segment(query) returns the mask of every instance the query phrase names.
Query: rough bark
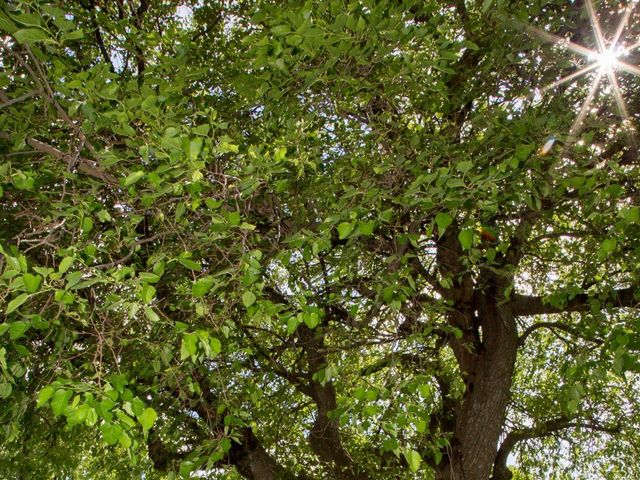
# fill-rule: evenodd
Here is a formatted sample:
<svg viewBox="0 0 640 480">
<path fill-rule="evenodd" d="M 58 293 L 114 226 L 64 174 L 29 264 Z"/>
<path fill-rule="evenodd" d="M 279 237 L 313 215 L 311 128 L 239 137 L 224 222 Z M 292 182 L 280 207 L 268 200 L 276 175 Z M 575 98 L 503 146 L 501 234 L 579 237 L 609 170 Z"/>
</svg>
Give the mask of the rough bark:
<svg viewBox="0 0 640 480">
<path fill-rule="evenodd" d="M 242 431 L 242 441 L 240 444 L 234 443 L 229 453 L 229 463 L 233 464 L 241 475 L 248 480 L 270 480 L 294 478 L 278 465 L 275 461 L 264 449 L 250 429 L 247 428 Z"/>
<path fill-rule="evenodd" d="M 449 315 L 449 323 L 463 332 L 459 339 L 451 339 L 450 343 L 457 360 L 466 388 L 464 395 L 453 412 L 455 418 L 451 442 L 436 473 L 437 480 L 486 480 L 490 477 L 507 408 L 518 347 L 518 338 L 515 318 L 509 308 L 501 304 L 505 290 L 511 282 L 510 276 L 495 275 L 487 271 L 482 283 L 475 283 L 470 271 L 461 261 L 463 254 L 458 239 L 458 229 L 453 224 L 438 241 L 437 262 L 442 275 L 452 275 L 452 287 L 445 295 L 453 307 Z M 505 262 L 518 262 L 518 251 L 505 257 Z"/>
<path fill-rule="evenodd" d="M 465 373 L 467 389 L 463 399 L 456 412 L 456 418 L 450 452 L 437 474 L 438 480 L 486 480 L 490 477 L 496 454 L 499 438 L 504 420 L 509 397 L 517 350 L 517 332 L 513 315 L 505 308 L 497 305 L 494 297 L 481 296 L 477 305 L 478 316 L 484 336 L 482 345 L 470 370 Z"/>
</svg>

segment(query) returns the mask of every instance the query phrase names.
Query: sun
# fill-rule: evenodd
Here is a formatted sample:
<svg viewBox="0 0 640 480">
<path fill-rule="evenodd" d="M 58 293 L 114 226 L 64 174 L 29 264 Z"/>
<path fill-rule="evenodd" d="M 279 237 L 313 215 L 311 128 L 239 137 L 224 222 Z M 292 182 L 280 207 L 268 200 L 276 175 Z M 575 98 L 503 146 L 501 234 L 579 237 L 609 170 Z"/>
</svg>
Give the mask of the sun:
<svg viewBox="0 0 640 480">
<path fill-rule="evenodd" d="M 624 124 L 629 125 L 630 118 L 625 100 L 618 81 L 618 72 L 629 73 L 636 76 L 640 76 L 640 68 L 627 62 L 622 58 L 632 51 L 640 47 L 640 41 L 629 46 L 623 43 L 623 34 L 634 7 L 638 0 L 631 0 L 622 12 L 621 18 L 614 32 L 610 32 L 608 38 L 603 34 L 596 11 L 591 0 L 586 0 L 585 3 L 597 45 L 597 49 L 591 49 L 530 25 L 525 26 L 527 31 L 542 39 L 585 57 L 588 61 L 585 66 L 543 88 L 540 92 L 543 93 L 565 83 L 575 80 L 589 73 L 594 72 L 589 91 L 575 120 L 570 130 L 570 138 L 574 138 L 578 134 L 582 124 L 601 85 L 605 80 L 609 83 L 620 116 Z"/>
<path fill-rule="evenodd" d="M 599 66 L 599 68 L 607 72 L 616 68 L 618 61 L 618 57 L 620 53 L 615 51 L 612 49 L 608 49 L 603 52 L 596 55 L 595 59 Z"/>
</svg>

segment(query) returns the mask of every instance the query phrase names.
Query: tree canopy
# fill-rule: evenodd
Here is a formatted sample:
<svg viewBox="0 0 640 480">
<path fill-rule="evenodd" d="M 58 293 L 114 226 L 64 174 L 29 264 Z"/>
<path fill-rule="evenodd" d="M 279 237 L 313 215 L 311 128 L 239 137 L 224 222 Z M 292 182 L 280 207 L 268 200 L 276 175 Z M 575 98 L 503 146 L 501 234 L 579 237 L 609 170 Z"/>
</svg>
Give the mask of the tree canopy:
<svg viewBox="0 0 640 480">
<path fill-rule="evenodd" d="M 389 1 L 137 0 L 7 1 L 0 8 L 0 472 L 3 478 L 172 479 L 176 478 L 492 480 L 554 478 L 640 478 L 640 319 L 640 173 L 635 132 L 640 108 L 636 43 L 640 28 L 640 9 L 632 2 L 463 0 Z"/>
</svg>

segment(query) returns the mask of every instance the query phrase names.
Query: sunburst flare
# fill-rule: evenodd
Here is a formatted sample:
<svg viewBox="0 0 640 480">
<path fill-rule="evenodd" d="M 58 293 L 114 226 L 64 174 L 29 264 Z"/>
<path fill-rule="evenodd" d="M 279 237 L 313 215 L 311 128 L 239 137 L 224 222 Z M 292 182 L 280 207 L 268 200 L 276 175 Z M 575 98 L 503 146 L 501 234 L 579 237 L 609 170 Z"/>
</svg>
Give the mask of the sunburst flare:
<svg viewBox="0 0 640 480">
<path fill-rule="evenodd" d="M 574 139 L 580 131 L 583 122 L 590 110 L 594 99 L 605 78 L 611 88 L 618 113 L 624 124 L 630 124 L 630 115 L 617 77 L 618 72 L 626 72 L 640 77 L 640 68 L 623 60 L 626 55 L 640 46 L 640 41 L 627 47 L 623 47 L 623 35 L 636 2 L 632 1 L 625 7 L 620 20 L 610 40 L 607 40 L 601 28 L 597 13 L 591 0 L 586 0 L 585 3 L 596 42 L 597 49 L 591 49 L 556 35 L 532 26 L 527 25 L 525 30 L 546 41 L 565 48 L 570 51 L 585 57 L 589 63 L 585 66 L 543 88 L 540 92 L 545 92 L 565 83 L 576 80 L 590 72 L 595 71 L 595 75 L 590 85 L 588 93 L 570 130 L 570 140 Z"/>
</svg>

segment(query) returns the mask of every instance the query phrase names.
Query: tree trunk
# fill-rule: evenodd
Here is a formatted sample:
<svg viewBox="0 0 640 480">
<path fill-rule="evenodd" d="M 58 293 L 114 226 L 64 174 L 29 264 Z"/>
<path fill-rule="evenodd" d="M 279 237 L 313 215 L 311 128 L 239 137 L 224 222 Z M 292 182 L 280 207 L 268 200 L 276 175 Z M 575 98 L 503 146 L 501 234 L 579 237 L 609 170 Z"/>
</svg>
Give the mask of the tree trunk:
<svg viewBox="0 0 640 480">
<path fill-rule="evenodd" d="M 497 453 L 499 440 L 509 398 L 517 351 L 517 331 L 514 317 L 506 308 L 499 306 L 494 298 L 482 296 L 477 305 L 478 317 L 482 329 L 483 339 L 470 370 L 464 373 L 467 390 L 461 403 L 457 409 L 453 437 L 448 455 L 437 474 L 437 480 L 489 480 Z"/>
<path fill-rule="evenodd" d="M 253 433 L 249 428 L 244 428 L 243 433 L 242 443 L 238 444 L 234 443 L 229 453 L 229 460 L 243 477 L 250 480 L 273 480 L 291 478 L 275 461 L 264 449 L 260 444 Z"/>
</svg>

